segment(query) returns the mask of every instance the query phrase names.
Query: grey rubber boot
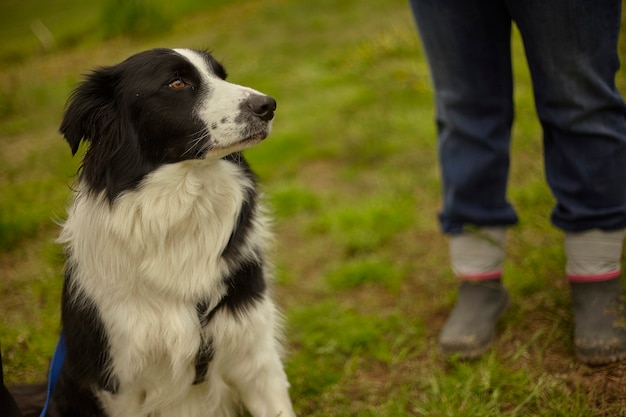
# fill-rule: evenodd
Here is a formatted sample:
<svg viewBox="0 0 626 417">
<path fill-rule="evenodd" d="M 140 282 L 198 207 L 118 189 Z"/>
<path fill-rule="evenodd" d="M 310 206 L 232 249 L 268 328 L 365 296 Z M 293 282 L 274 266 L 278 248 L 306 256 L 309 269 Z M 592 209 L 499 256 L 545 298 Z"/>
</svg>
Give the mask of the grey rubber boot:
<svg viewBox="0 0 626 417">
<path fill-rule="evenodd" d="M 456 304 L 442 330 L 439 336 L 439 343 L 443 354 L 447 356 L 457 355 L 463 359 L 470 359 L 478 357 L 488 350 L 495 338 L 497 319 L 507 310 L 509 299 L 508 294 L 498 278 L 497 280 L 475 281 L 464 281 L 459 285 L 458 298 Z"/>
<path fill-rule="evenodd" d="M 626 359 L 626 308 L 624 301 L 623 292 L 619 278 L 604 281 L 579 283 L 570 282 L 572 296 L 575 325 L 574 341 L 577 357 L 584 363 L 590 365 L 602 365 Z"/>
</svg>

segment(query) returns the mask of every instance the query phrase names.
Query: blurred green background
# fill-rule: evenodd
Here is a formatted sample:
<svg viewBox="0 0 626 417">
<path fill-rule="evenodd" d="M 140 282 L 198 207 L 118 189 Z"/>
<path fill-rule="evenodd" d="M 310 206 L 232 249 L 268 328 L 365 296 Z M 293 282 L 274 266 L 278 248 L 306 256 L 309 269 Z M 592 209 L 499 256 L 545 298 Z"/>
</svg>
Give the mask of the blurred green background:
<svg viewBox="0 0 626 417">
<path fill-rule="evenodd" d="M 500 336 L 493 352 L 475 362 L 443 361 L 437 350 L 436 335 L 455 299 L 455 283 L 447 264 L 447 245 L 437 228 L 436 215 L 440 205 L 440 182 L 436 159 L 433 101 L 428 70 L 407 3 L 403 0 L 381 2 L 278 0 L 197 1 L 100 0 L 2 1 L 0 9 L 0 242 L 0 338 L 8 383 L 43 381 L 59 330 L 59 301 L 63 267 L 62 250 L 53 243 L 67 204 L 78 163 L 58 132 L 65 101 L 77 82 L 93 67 L 114 64 L 134 53 L 153 47 L 208 48 L 227 67 L 230 81 L 249 86 L 273 96 L 279 102 L 272 137 L 246 154 L 259 176 L 275 217 L 276 246 L 273 255 L 278 270 L 275 296 L 285 315 L 288 353 L 286 363 L 296 412 L 305 416 L 626 416 L 626 364 L 591 369 L 576 362 L 573 353 L 569 291 L 564 279 L 561 235 L 547 220 L 554 201 L 544 181 L 541 131 L 534 112 L 532 90 L 519 34 L 513 33 L 516 111 L 509 197 L 518 210 L 522 221 L 510 234 L 505 279 L 514 301 L 499 330 Z M 620 90 L 626 92 L 626 76 L 622 70 L 616 79 Z M 622 35 L 620 57 L 626 60 L 626 41 Z"/>
</svg>

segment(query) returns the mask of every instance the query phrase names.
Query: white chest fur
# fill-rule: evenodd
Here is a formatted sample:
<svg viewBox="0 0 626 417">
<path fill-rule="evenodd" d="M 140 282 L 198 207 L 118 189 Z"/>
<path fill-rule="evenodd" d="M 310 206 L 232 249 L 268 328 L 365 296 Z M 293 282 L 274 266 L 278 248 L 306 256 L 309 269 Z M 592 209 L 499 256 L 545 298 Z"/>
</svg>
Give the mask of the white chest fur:
<svg viewBox="0 0 626 417">
<path fill-rule="evenodd" d="M 89 195 L 79 187 L 79 192 L 60 236 L 60 242 L 69 247 L 70 262 L 76 267 L 82 289 L 95 299 L 101 299 L 99 291 L 115 297 L 137 290 L 161 293 L 169 298 L 179 298 L 186 302 L 207 295 L 221 292 L 214 286 L 221 285 L 219 278 L 226 272 L 227 265 L 219 258 L 234 228 L 247 187 L 253 186 L 235 164 L 220 160 L 215 162 L 191 161 L 163 166 L 145 178 L 138 189 L 123 194 L 111 205 L 101 196 Z M 116 290 L 123 291 L 120 295 L 110 294 Z"/>
<path fill-rule="evenodd" d="M 120 385 L 159 394 L 159 402 L 166 403 L 189 390 L 194 377 L 194 363 L 201 341 L 200 325 L 195 307 L 198 301 L 209 301 L 209 308 L 217 304 L 226 291 L 223 277 L 227 275 L 229 266 L 220 256 L 228 243 L 248 188 L 254 186 L 240 168 L 230 162 L 220 161 L 192 161 L 166 165 L 149 175 L 136 190 L 123 194 L 111 205 L 101 196 L 89 195 L 81 187 L 59 239 L 68 249 L 68 263 L 73 270 L 74 282 L 96 305 L 107 332 L 112 370 Z M 249 237 L 241 249 L 253 253 L 265 240 L 262 221 L 255 221 Z"/>
</svg>

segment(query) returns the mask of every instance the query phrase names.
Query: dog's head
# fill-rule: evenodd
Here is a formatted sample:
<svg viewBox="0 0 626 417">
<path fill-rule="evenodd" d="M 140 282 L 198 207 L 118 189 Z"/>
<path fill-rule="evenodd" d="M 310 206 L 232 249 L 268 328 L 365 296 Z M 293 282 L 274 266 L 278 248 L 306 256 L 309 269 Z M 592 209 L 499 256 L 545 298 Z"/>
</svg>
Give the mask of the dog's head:
<svg viewBox="0 0 626 417">
<path fill-rule="evenodd" d="M 251 146 L 266 138 L 270 131 L 276 103 L 274 99 L 255 90 L 227 82 L 225 69 L 208 52 L 185 49 L 154 49 L 137 54 L 115 66 L 99 68 L 87 76 L 70 97 L 60 129 L 75 155 L 82 140 L 90 142 L 83 161 L 81 178 L 93 192 L 105 191 L 110 201 L 122 192 L 136 186 L 145 175 L 162 165 L 193 159 L 218 159 Z"/>
</svg>

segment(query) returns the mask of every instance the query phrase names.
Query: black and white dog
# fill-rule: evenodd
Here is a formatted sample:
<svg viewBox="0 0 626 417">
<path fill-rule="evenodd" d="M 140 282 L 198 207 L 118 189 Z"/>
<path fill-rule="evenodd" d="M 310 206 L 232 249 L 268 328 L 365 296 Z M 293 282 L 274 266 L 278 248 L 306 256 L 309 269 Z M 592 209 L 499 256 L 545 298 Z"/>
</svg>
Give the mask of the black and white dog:
<svg viewBox="0 0 626 417">
<path fill-rule="evenodd" d="M 251 89 L 227 82 L 224 68 L 207 52 L 185 49 L 154 49 L 134 55 L 118 65 L 97 69 L 87 77 L 71 96 L 60 129 L 75 155 L 82 140 L 89 142 L 76 185 L 76 195 L 58 240 L 66 247 L 67 262 L 61 316 L 68 353 L 47 416 L 160 417 L 235 416 L 243 405 L 254 417 L 287 417 L 295 415 L 288 395 L 288 383 L 281 361 L 279 316 L 265 284 L 269 269 L 265 257 L 268 221 L 258 197 L 253 173 L 240 152 L 268 137 L 276 107 L 275 99 Z"/>
</svg>

